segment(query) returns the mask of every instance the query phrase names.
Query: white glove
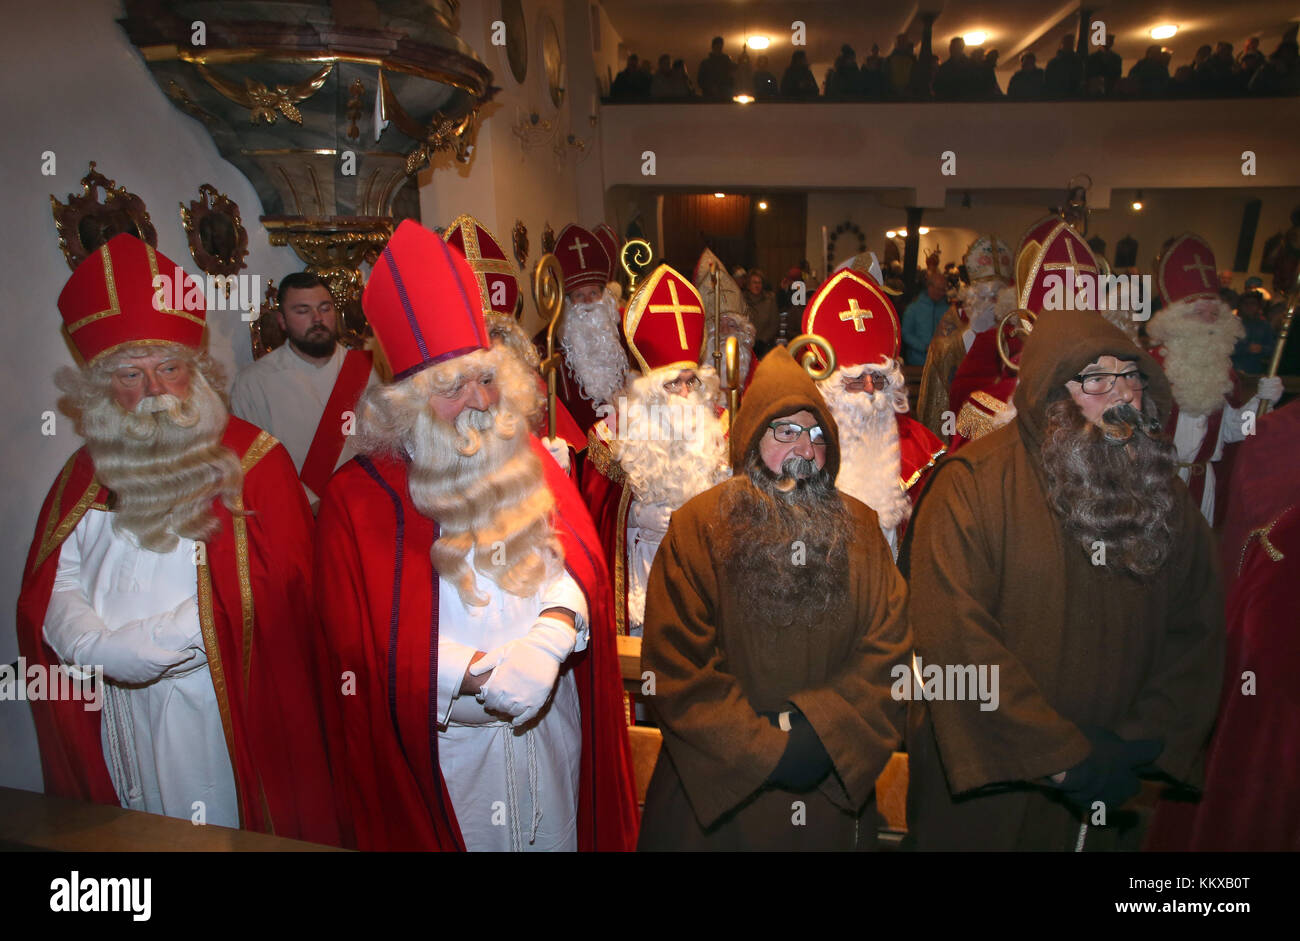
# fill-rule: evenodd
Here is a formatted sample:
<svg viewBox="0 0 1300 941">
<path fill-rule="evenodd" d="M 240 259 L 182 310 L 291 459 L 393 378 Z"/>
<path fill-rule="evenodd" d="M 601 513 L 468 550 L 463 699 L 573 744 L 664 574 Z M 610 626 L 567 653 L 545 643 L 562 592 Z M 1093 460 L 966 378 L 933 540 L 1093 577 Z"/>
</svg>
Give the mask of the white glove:
<svg viewBox="0 0 1300 941">
<path fill-rule="evenodd" d="M 1267 401 L 1272 405 L 1276 405 L 1280 400 L 1283 394 L 1283 382 L 1280 376 L 1262 377 L 1258 380 L 1257 393 L 1260 398 Z"/>
<path fill-rule="evenodd" d="M 155 617 L 130 622 L 116 630 L 87 631 L 71 644 L 69 663 L 84 666 L 102 665 L 105 677 L 121 684 L 139 685 L 149 683 L 194 657 L 194 650 L 187 646 L 183 649 L 170 648 L 158 642 L 154 635 L 159 626 Z M 169 629 L 167 643 L 173 642 Z M 193 598 L 186 601 L 193 604 Z"/>
<path fill-rule="evenodd" d="M 512 716 L 512 726 L 521 726 L 536 716 L 549 700 L 557 679 L 560 667 L 573 651 L 577 636 L 576 631 L 561 619 L 543 614 L 525 636 L 494 648 L 469 667 L 469 674 L 477 676 L 492 670 L 492 675 L 479 694 L 486 709 Z"/>
<path fill-rule="evenodd" d="M 668 505 L 660 503 L 645 503 L 635 500 L 630 509 L 630 516 L 632 525 L 662 533 L 666 533 L 669 523 L 672 510 Z"/>
<path fill-rule="evenodd" d="M 543 437 L 541 441 L 561 469 L 567 474 L 570 470 L 569 445 L 565 438 L 556 436 L 555 438 Z"/>
</svg>

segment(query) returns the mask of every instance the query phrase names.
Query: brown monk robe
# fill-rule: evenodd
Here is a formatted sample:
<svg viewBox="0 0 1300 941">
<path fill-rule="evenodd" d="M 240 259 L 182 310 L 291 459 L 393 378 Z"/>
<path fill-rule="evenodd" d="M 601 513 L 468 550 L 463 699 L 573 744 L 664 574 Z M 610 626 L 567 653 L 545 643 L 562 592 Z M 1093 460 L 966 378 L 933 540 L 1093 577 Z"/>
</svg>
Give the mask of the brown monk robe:
<svg viewBox="0 0 1300 941">
<path fill-rule="evenodd" d="M 1204 747 L 1215 713 L 1224 653 L 1221 593 L 1212 537 L 1184 485 L 1173 476 L 1171 447 L 1158 428 L 1171 406 L 1169 383 L 1155 361 L 1096 313 L 1053 311 L 1042 317 L 1025 347 L 1013 423 L 972 443 L 940 464 L 921 499 L 899 559 L 912 596 L 909 615 L 923 671 L 927 665 L 985 665 L 999 669 L 999 708 L 983 712 L 978 701 L 915 701 L 909 716 L 908 845 L 918 849 L 1075 850 L 1114 849 L 1138 847 L 1147 815 L 1106 805 L 1105 825 L 1098 827 L 1091 795 L 1080 801 L 1068 788 L 1089 777 L 1126 782 L 1119 804 L 1138 788 L 1137 774 L 1160 775 L 1194 787 L 1202 778 Z M 1118 446 L 1102 438 L 1102 427 L 1087 421 L 1065 383 L 1105 355 L 1121 361 L 1116 370 L 1139 368 L 1150 380 L 1141 397 L 1143 429 Z M 1150 753 L 1118 761 L 1116 755 L 1151 742 Z"/>
<path fill-rule="evenodd" d="M 699 495 L 674 513 L 649 577 L 642 664 L 654 677 L 655 693 L 647 701 L 665 739 L 647 794 L 639 850 L 717 850 L 874 849 L 876 841 L 875 780 L 900 740 L 906 705 L 890 697 L 890 667 L 908 662 L 911 644 L 906 627 L 906 590 L 871 508 L 833 489 L 840 453 L 835 423 L 812 381 L 781 346 L 762 361 L 737 416 L 729 445 L 735 477 Z M 802 414 L 803 428 L 792 444 L 781 445 L 769 423 Z M 766 461 L 773 452 L 780 475 Z"/>
</svg>

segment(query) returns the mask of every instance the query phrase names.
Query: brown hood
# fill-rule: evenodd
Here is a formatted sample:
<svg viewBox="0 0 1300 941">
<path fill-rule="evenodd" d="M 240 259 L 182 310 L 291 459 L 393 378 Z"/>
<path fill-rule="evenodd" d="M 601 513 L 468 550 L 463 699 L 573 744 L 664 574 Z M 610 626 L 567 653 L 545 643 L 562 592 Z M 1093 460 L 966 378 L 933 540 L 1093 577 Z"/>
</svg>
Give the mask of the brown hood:
<svg viewBox="0 0 1300 941">
<path fill-rule="evenodd" d="M 1149 386 L 1144 395 L 1155 399 L 1162 423 L 1168 419 L 1173 401 L 1168 380 L 1156 360 L 1138 347 L 1121 331 L 1095 311 L 1051 311 L 1038 320 L 1024 347 L 1018 381 L 1013 399 L 1022 435 L 1035 446 L 1041 442 L 1046 423 L 1046 411 L 1051 391 L 1060 389 L 1084 367 L 1105 355 L 1136 360 L 1149 378 Z"/>
<path fill-rule="evenodd" d="M 837 427 L 830 411 L 812 379 L 783 346 L 777 346 L 762 359 L 754 373 L 752 382 L 744 394 L 741 406 L 733 422 L 730 437 L 730 455 L 733 472 L 743 474 L 747 455 L 757 447 L 770 422 L 803 410 L 813 412 L 823 429 L 827 440 L 825 468 L 833 480 L 837 476 L 840 458 Z"/>
</svg>

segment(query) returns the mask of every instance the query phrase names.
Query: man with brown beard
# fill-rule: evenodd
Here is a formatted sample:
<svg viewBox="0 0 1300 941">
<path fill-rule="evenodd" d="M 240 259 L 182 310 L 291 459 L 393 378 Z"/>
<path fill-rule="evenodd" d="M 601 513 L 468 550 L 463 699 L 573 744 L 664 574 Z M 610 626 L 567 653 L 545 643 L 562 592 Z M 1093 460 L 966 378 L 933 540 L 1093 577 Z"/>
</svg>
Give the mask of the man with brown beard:
<svg viewBox="0 0 1300 941">
<path fill-rule="evenodd" d="M 875 781 L 899 741 L 904 707 L 889 695 L 891 667 L 906 662 L 911 643 L 906 626 L 906 592 L 872 509 L 834 488 L 840 460 L 837 425 L 808 374 L 780 346 L 762 360 L 734 424 L 729 446 L 734 477 L 691 500 L 674 514 L 650 575 L 642 663 L 656 684 L 647 701 L 665 739 L 647 794 L 639 850 L 794 850 L 873 849 L 876 843 Z"/>
<path fill-rule="evenodd" d="M 68 338 L 85 366 L 58 373 L 66 410 L 86 444 L 69 460 L 41 510 L 18 601 L 18 647 L 28 663 L 52 670 L 102 667 L 105 683 L 102 715 L 67 700 L 33 701 L 47 793 L 201 822 L 323 842 L 338 842 L 338 831 L 319 706 L 310 583 L 311 517 L 291 459 L 273 436 L 227 413 L 218 391 L 225 383 L 203 350 L 205 318 L 200 287 L 190 281 L 156 294 L 158 272 L 181 272 L 169 259 L 133 236 L 121 233 L 79 265 L 58 300 Z M 167 294 L 187 299 L 180 310 L 166 306 Z"/>
<path fill-rule="evenodd" d="M 1139 790 L 1139 775 L 1153 773 L 1195 787 L 1202 773 L 1202 750 L 1212 724 L 1224 650 L 1221 593 L 1211 533 L 1174 470 L 1175 454 L 1160 425 L 1171 406 L 1170 386 L 1155 361 L 1094 311 L 1054 311 L 1040 319 L 1025 345 L 1015 399 L 1017 418 L 952 455 L 937 467 L 910 526 L 899 561 L 911 589 L 910 620 L 927 685 L 909 719 L 909 843 L 916 849 L 1049 850 L 1138 848 L 1143 821 L 1121 806 Z M 993 674 L 999 686 L 994 708 L 934 679 L 970 666 Z"/>
<path fill-rule="evenodd" d="M 690 499 L 730 476 L 724 425 L 718 413 L 719 382 L 712 367 L 697 365 L 705 327 L 701 300 L 688 281 L 664 264 L 643 281 L 627 307 L 624 328 L 629 348 L 643 372 L 633 379 L 589 435 L 588 468 L 581 487 L 603 541 L 608 566 L 614 573 L 615 619 L 618 633 L 642 637 L 647 582 L 652 562 L 668 528 L 670 515 Z"/>
<path fill-rule="evenodd" d="M 1174 239 L 1162 253 L 1157 269 L 1157 285 L 1165 306 L 1151 319 L 1147 333 L 1158 345 L 1154 352 L 1170 379 L 1175 403 L 1167 422 L 1177 452 L 1178 472 L 1211 525 L 1219 525 L 1227 486 L 1231 461 L 1225 458 L 1225 447 L 1243 441 L 1247 434 L 1247 413 L 1257 413 L 1262 400 L 1276 405 L 1284 392 L 1280 377 L 1261 377 L 1256 395 L 1247 400 L 1231 367 L 1231 353 L 1246 329 L 1219 295 L 1214 254 L 1204 239 L 1189 233 Z"/>
<path fill-rule="evenodd" d="M 316 545 L 317 595 L 334 675 L 354 680 L 340 698 L 342 719 L 331 740 L 341 779 L 345 838 L 351 846 L 379 850 L 629 850 L 636 835 L 636 810 L 605 569 L 595 531 L 572 483 L 529 432 L 529 421 L 541 404 L 541 391 L 520 360 L 503 345 L 491 345 L 473 273 L 462 256 L 417 222 L 400 225 L 377 262 L 362 303 L 395 377 L 366 394 L 358 408 L 359 456 L 335 474 L 321 505 Z"/>
</svg>

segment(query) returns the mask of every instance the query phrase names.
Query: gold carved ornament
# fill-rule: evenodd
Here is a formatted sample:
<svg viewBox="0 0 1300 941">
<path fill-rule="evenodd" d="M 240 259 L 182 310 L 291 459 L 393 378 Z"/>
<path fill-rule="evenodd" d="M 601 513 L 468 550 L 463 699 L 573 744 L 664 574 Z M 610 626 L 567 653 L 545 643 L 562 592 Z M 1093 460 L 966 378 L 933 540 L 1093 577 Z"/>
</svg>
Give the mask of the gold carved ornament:
<svg viewBox="0 0 1300 941">
<path fill-rule="evenodd" d="M 194 64 L 199 75 L 215 90 L 229 100 L 250 110 L 250 123 L 256 124 L 260 120 L 265 120 L 269 125 L 277 121 L 276 111 L 295 124 L 302 125 L 303 117 L 296 105 L 315 94 L 323 86 L 334 66 L 333 60 L 327 63 L 308 79 L 290 86 L 278 85 L 273 91 L 261 83 L 248 78 L 244 79 L 243 87 L 216 74 L 203 62 L 197 60 Z"/>
<path fill-rule="evenodd" d="M 51 207 L 60 247 L 69 266 L 72 270 L 114 236 L 124 232 L 135 236 L 156 249 L 157 237 L 148 212 L 142 200 L 97 171 L 95 161 L 90 161 L 88 173 L 80 181 L 84 191 L 80 194 L 68 194 L 66 205 L 50 194 Z"/>
<path fill-rule="evenodd" d="M 557 370 L 561 362 L 555 350 L 556 330 L 562 319 L 564 301 L 562 268 L 554 254 L 548 253 L 540 258 L 533 272 L 533 292 L 538 312 L 547 324 L 546 339 L 546 357 L 539 366 L 547 381 L 547 407 L 548 437 L 554 439 L 556 435 L 557 419 Z"/>
</svg>

